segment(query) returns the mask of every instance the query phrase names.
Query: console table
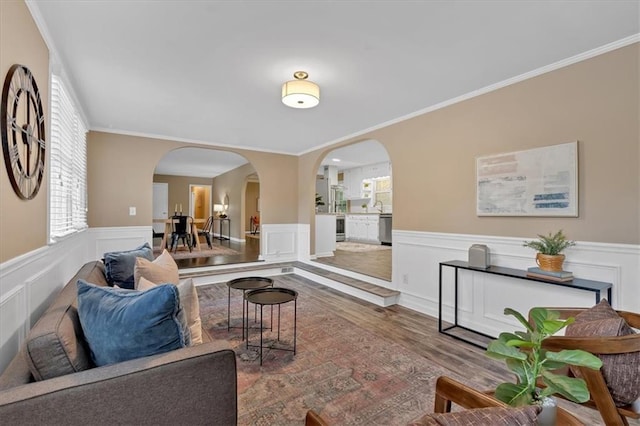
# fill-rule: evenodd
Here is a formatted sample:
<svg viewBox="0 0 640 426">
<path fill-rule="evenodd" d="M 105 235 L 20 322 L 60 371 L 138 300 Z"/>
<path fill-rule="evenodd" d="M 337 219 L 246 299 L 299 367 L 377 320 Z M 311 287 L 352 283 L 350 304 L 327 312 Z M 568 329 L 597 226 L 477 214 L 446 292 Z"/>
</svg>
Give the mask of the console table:
<svg viewBox="0 0 640 426">
<path fill-rule="evenodd" d="M 493 337 L 464 326 L 458 324 L 458 273 L 459 269 L 468 270 L 480 273 L 484 273 L 537 282 L 593 292 L 595 295 L 595 303 L 599 303 L 603 291 L 607 291 L 607 299 L 611 304 L 612 283 L 575 278 L 571 281 L 565 282 L 560 282 L 534 277 L 527 276 L 527 271 L 503 267 L 491 266 L 486 269 L 473 267 L 469 266 L 468 262 L 456 260 L 441 262 L 439 265 L 439 293 L 438 322 L 439 332 L 483 349 L 487 347 L 449 332 L 455 329 L 462 329 L 477 335 L 492 339 Z M 442 314 L 442 272 L 444 266 L 454 268 L 454 321 L 453 325 L 446 327 L 443 326 Z"/>
<path fill-rule="evenodd" d="M 218 237 L 214 237 L 217 239 L 222 240 L 230 240 L 230 219 L 228 218 L 214 218 L 214 222 L 217 221 L 219 222 L 219 232 Z M 227 225 L 227 236 L 229 237 L 224 237 L 223 232 L 223 225 L 226 221 Z"/>
</svg>

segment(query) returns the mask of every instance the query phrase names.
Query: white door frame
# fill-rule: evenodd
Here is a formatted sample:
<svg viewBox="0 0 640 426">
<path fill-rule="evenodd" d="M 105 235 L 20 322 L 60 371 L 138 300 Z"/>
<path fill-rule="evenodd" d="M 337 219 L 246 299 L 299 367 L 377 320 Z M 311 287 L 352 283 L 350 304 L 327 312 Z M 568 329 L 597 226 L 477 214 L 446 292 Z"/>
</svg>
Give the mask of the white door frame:
<svg viewBox="0 0 640 426">
<path fill-rule="evenodd" d="M 212 215 L 212 185 L 194 184 L 189 184 L 189 215 L 194 218 L 194 207 L 193 192 L 193 188 L 198 187 L 203 187 L 209 189 L 208 206 L 204 210 L 208 213 L 205 219 Z"/>
<path fill-rule="evenodd" d="M 168 183 L 161 183 L 153 182 L 153 194 L 152 225 L 155 232 L 164 232 L 165 228 L 165 224 L 163 223 L 155 222 L 155 220 L 165 220 L 169 217 L 168 192 Z M 164 200 L 157 200 L 158 193 L 157 189 L 162 189 L 162 193 Z M 159 201 L 163 208 L 157 210 L 157 206 L 159 209 Z"/>
</svg>

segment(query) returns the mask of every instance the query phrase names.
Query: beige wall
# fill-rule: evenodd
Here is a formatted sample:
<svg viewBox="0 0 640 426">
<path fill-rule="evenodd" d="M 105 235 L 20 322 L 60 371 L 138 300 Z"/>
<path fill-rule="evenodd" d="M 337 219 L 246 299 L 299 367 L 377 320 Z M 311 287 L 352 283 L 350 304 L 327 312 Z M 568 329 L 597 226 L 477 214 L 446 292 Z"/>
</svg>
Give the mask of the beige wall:
<svg viewBox="0 0 640 426">
<path fill-rule="evenodd" d="M 299 157 L 226 148 L 247 158 L 260 177 L 261 221 L 269 224 L 306 223 L 313 225 L 313 201 L 315 173 L 324 154 L 342 145 L 365 139 L 377 139 L 387 148 L 394 170 L 394 229 L 522 237 L 561 228 L 574 240 L 640 244 L 640 223 L 639 74 L 638 69 L 640 44 L 632 45 L 437 111 L 423 115 Z M 475 212 L 475 160 L 477 156 L 569 142 L 579 140 L 579 178 L 580 214 L 579 218 L 516 218 L 476 217 Z M 88 138 L 89 227 L 147 226 L 151 223 L 153 171 L 160 159 L 171 149 L 196 145 L 156 139 L 90 131 Z M 21 201 L 12 191 L 3 165 L 0 174 L 0 263 L 46 245 L 48 184 L 46 176 L 38 196 L 33 201 Z M 43 97 L 43 104 L 49 121 L 48 51 L 24 2 L 2 1 L 0 5 L 0 68 L 3 79 L 12 63 L 26 64 L 35 75 Z M 129 206 L 137 206 L 137 216 L 129 216 Z"/>
<path fill-rule="evenodd" d="M 230 221 L 230 234 L 232 238 L 243 239 L 245 230 L 245 193 L 248 176 L 257 173 L 251 164 L 247 164 L 230 171 L 213 179 L 213 197 L 214 203 L 223 204 L 226 195 L 228 198 L 228 205 L 227 214 Z M 225 227 L 224 234 L 227 232 Z"/>
<path fill-rule="evenodd" d="M 188 214 L 189 200 L 189 193 L 190 185 L 204 185 L 209 186 L 213 184 L 213 179 L 206 178 L 164 175 L 157 174 L 153 176 L 153 182 L 158 183 L 168 183 L 169 215 L 173 215 L 175 206 L 177 204 L 182 204 L 184 215 Z"/>
<path fill-rule="evenodd" d="M 250 230 L 250 220 L 251 216 L 258 216 L 258 218 L 260 214 L 257 208 L 257 200 L 260 195 L 260 184 L 257 182 L 251 182 L 247 182 L 245 197 L 245 230 Z"/>
<path fill-rule="evenodd" d="M 88 136 L 88 180 L 89 208 L 88 219 L 90 227 L 129 226 L 149 226 L 152 222 L 152 186 L 155 167 L 165 154 L 173 149 L 196 145 L 164 140 L 91 131 Z M 256 172 L 261 178 L 270 179 L 261 186 L 261 205 L 263 209 L 263 218 L 266 223 L 296 223 L 297 213 L 297 196 L 295 182 L 297 182 L 297 157 L 287 155 L 225 149 L 243 155 L 250 163 L 213 180 L 213 203 L 220 203 L 221 199 L 216 195 L 229 191 L 230 209 L 241 209 L 237 204 L 242 198 L 246 176 Z M 232 236 L 236 237 L 240 236 L 240 227 L 244 219 L 242 210 L 230 211 L 232 218 Z M 137 206 L 137 216 L 128 216 L 129 206 Z M 188 183 L 182 201 L 185 210 L 188 203 Z M 286 190 L 281 187 L 281 182 L 290 182 L 292 186 Z M 214 147 L 200 147 L 204 149 L 217 149 Z M 169 201 L 174 204 L 181 201 Z"/>
<path fill-rule="evenodd" d="M 45 134 L 48 143 L 50 140 L 49 85 L 49 52 L 37 28 L 27 7 L 23 1 L 0 1 L 0 75 L 3 83 L 12 64 L 21 64 L 27 66 L 33 74 L 39 89 L 46 118 L 47 126 Z M 47 245 L 47 228 L 48 174 L 49 162 L 45 164 L 46 171 L 39 191 L 35 198 L 29 201 L 21 200 L 14 192 L 8 177 L 3 154 L 0 169 L 0 263 L 22 254 Z"/>
<path fill-rule="evenodd" d="M 377 139 L 387 148 L 393 166 L 394 192 L 393 196 L 394 229 L 403 230 L 522 237 L 528 237 L 562 228 L 571 239 L 599 242 L 639 244 L 640 240 L 640 213 L 639 58 L 640 45 L 637 43 L 541 76 L 366 134 L 342 144 L 368 139 Z M 483 155 L 527 149 L 579 140 L 579 218 L 551 218 L 477 217 L 475 201 L 475 158 Z M 339 145 L 335 145 L 300 157 L 299 220 L 308 223 L 313 212 L 312 199 L 315 172 L 323 156 Z"/>
</svg>

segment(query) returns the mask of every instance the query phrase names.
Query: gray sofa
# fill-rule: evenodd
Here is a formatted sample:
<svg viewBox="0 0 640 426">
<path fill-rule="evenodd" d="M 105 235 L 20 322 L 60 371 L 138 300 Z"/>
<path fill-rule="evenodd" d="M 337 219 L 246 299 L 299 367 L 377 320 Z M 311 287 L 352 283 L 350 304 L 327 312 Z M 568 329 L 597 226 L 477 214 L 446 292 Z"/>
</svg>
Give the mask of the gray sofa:
<svg viewBox="0 0 640 426">
<path fill-rule="evenodd" d="M 101 367 L 94 367 L 80 327 L 76 307 L 76 281 L 81 278 L 97 285 L 107 285 L 102 262 L 91 262 L 84 265 L 61 291 L 30 332 L 23 347 L 0 377 L 0 419 L 3 424 L 155 424 L 207 424 L 234 425 L 237 421 L 237 384 L 235 355 L 226 342 L 213 342 L 203 329 L 203 344 L 152 356 Z"/>
</svg>

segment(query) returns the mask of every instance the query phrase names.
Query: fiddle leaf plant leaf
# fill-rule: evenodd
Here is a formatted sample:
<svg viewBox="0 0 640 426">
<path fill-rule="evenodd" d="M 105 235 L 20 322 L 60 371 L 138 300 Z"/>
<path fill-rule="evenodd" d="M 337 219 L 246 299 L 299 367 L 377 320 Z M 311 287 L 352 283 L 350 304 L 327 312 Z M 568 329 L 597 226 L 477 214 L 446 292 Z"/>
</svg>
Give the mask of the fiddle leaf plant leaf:
<svg viewBox="0 0 640 426">
<path fill-rule="evenodd" d="M 574 321 L 556 320 L 546 320 L 542 322 L 542 329 L 548 336 L 553 335 Z"/>
<path fill-rule="evenodd" d="M 562 375 L 558 375 L 547 371 L 542 371 L 542 381 L 548 387 L 541 392 L 541 396 L 545 396 L 557 393 L 570 400 L 577 403 L 583 403 L 589 400 L 590 396 L 588 389 L 584 380 L 580 378 L 574 378 Z"/>
<path fill-rule="evenodd" d="M 508 368 L 516 375 L 518 379 L 518 383 L 529 383 L 529 371 L 527 367 L 526 363 L 520 360 L 512 359 L 506 359 L 505 361 Z"/>
<path fill-rule="evenodd" d="M 535 329 L 539 332 L 544 331 L 544 321 L 549 320 L 549 311 L 544 308 L 534 308 L 530 310 L 529 315 L 535 325 Z"/>
<path fill-rule="evenodd" d="M 523 315 L 510 308 L 504 310 L 505 315 L 512 315 L 526 328 L 525 332 L 520 331 L 501 333 L 498 339 L 491 341 L 485 355 L 495 359 L 503 360 L 507 366 L 517 377 L 517 383 L 502 383 L 496 390 L 495 397 L 513 406 L 533 403 L 553 394 L 558 394 L 570 400 L 580 403 L 589 399 L 589 392 L 583 380 L 552 372 L 568 365 L 599 369 L 603 363 L 598 357 L 581 350 L 563 350 L 558 352 L 550 351 L 542 347 L 544 340 L 573 322 L 575 318 L 561 319 L 558 311 L 536 308 L 531 309 L 529 316 L 531 323 L 527 322 Z"/>
<path fill-rule="evenodd" d="M 532 332 L 533 330 L 531 326 L 525 318 L 518 312 L 511 308 L 505 308 L 504 310 L 504 314 L 507 315 L 511 315 L 515 317 L 526 329 Z"/>
<path fill-rule="evenodd" d="M 500 400 L 512 406 L 518 406 L 527 405 L 532 402 L 532 397 L 527 386 L 522 384 L 502 383 L 495 389 L 495 397 Z"/>
<path fill-rule="evenodd" d="M 596 370 L 600 369 L 602 366 L 602 361 L 594 355 L 588 352 L 581 350 L 562 350 L 561 352 L 555 352 L 547 351 L 545 355 L 547 360 L 578 366 L 587 367 Z"/>
<path fill-rule="evenodd" d="M 526 360 L 527 356 L 515 347 L 507 346 L 504 342 L 497 340 L 493 340 L 489 345 L 486 353 L 489 357 L 502 360 L 509 359 Z"/>
</svg>

